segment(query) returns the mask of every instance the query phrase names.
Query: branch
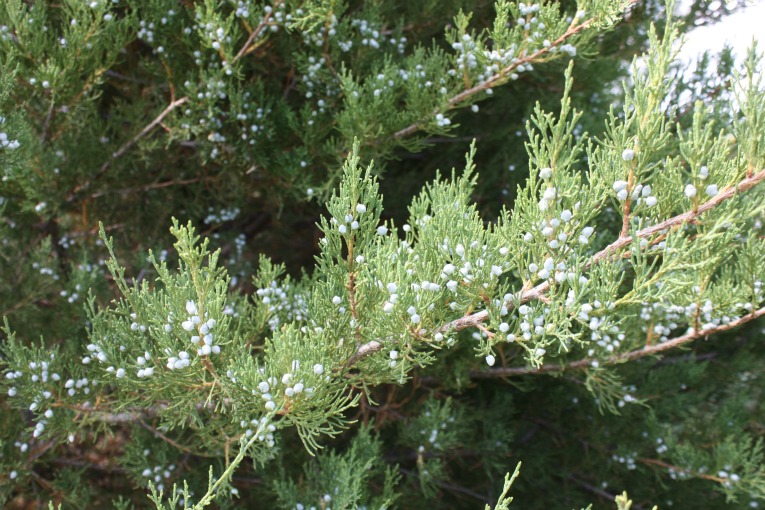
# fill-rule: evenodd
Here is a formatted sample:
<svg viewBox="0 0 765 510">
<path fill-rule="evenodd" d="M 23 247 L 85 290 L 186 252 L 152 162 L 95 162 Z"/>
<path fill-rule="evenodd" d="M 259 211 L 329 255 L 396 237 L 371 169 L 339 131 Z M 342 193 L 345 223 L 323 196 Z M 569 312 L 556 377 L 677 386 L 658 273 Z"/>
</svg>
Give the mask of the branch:
<svg viewBox="0 0 765 510">
<path fill-rule="evenodd" d="M 111 162 L 121 157 L 139 141 L 164 120 L 173 110 L 189 101 L 188 95 L 172 102 L 152 121 L 147 125 L 136 135 L 117 150 L 108 161 L 103 164 L 98 173 L 103 173 L 110 166 Z"/>
<path fill-rule="evenodd" d="M 571 37 L 588 28 L 595 20 L 595 18 L 591 18 L 578 25 L 571 24 L 565 32 L 555 40 L 551 42 L 550 46 L 541 48 L 535 52 L 519 59 L 490 77 L 479 85 L 469 88 L 447 100 L 447 107 L 445 111 L 455 108 L 463 101 L 487 89 L 500 84 L 505 79 L 520 65 L 535 62 L 542 57 L 549 53 Z M 406 127 L 395 132 L 392 137 L 395 141 L 410 135 L 418 131 L 424 127 L 422 124 L 414 123 Z M 640 0 L 629 0 L 629 6 L 636 4 Z M 435 109 L 432 115 L 438 114 L 441 110 Z M 374 140 L 369 144 L 376 145 L 379 140 Z"/>
<path fill-rule="evenodd" d="M 157 402 L 154 406 L 148 407 L 131 408 L 121 412 L 115 413 L 87 406 L 64 406 L 68 409 L 75 411 L 80 414 L 74 418 L 77 420 L 80 415 L 86 415 L 88 419 L 103 423 L 114 424 L 131 423 L 157 417 L 163 411 L 167 410 L 171 405 L 166 402 Z M 213 411 L 216 407 L 216 403 L 210 402 L 198 403 L 195 406 L 198 411 L 208 410 Z M 231 399 L 225 398 L 217 401 L 217 404 L 221 404 L 229 407 L 232 403 Z M 53 404 L 53 407 L 64 407 L 60 404 Z"/>
<path fill-rule="evenodd" d="M 344 364 L 345 367 L 348 368 L 354 365 L 359 361 L 365 357 L 379 351 L 383 348 L 383 343 L 376 341 L 371 341 L 367 343 L 362 345 L 358 349 Z"/>
<path fill-rule="evenodd" d="M 148 134 L 158 125 L 176 108 L 188 102 L 190 97 L 186 96 L 172 102 L 153 120 L 148 124 L 137 134 L 122 146 L 115 152 L 111 156 L 106 162 L 104 162 L 94 176 L 76 187 L 68 194 L 66 201 L 70 203 L 74 201 L 78 193 L 88 188 L 93 182 L 107 171 L 113 162 L 125 155 L 137 142 Z"/>
<path fill-rule="evenodd" d="M 598 496 L 611 502 L 615 501 L 617 496 L 606 491 L 578 478 L 573 475 L 570 475 L 565 478 L 570 480 L 580 486 L 584 489 Z M 639 505 L 636 509 L 640 509 Z"/>
<path fill-rule="evenodd" d="M 628 246 L 637 238 L 647 238 L 664 231 L 696 220 L 701 214 L 718 206 L 738 193 L 746 191 L 765 179 L 765 168 L 759 172 L 741 181 L 736 185 L 725 188 L 717 195 L 697 208 L 668 219 L 658 224 L 641 230 L 635 233 L 634 237 L 620 237 L 605 248 L 593 255 L 591 259 L 584 265 L 586 269 L 614 254 L 619 250 Z M 477 327 L 487 320 L 489 315 L 486 309 L 473 314 L 454 320 L 440 327 L 433 329 L 433 333 L 439 332 L 458 331 L 472 327 Z M 384 347 L 380 341 L 371 341 L 359 347 L 356 353 L 349 358 L 344 365 L 349 367 L 368 355 L 378 352 Z M 532 300 L 544 297 L 550 286 L 549 282 L 545 281 L 530 289 L 523 291 L 520 295 L 520 303 L 525 303 Z M 528 368 L 499 368 L 495 370 L 523 370 L 523 374 L 536 372 Z M 508 312 L 516 306 L 511 302 L 506 302 Z M 543 371 L 553 371 L 556 369 L 549 369 Z M 494 373 L 490 371 L 480 374 Z M 421 335 L 427 333 L 422 330 Z M 509 375 L 521 375 L 512 373 Z"/>
<path fill-rule="evenodd" d="M 750 177 L 745 179 L 735 186 L 728 187 L 716 196 L 696 209 L 670 218 L 658 224 L 636 232 L 635 237 L 625 236 L 618 239 L 596 254 L 584 266 L 588 268 L 613 254 L 619 250 L 628 246 L 637 238 L 647 238 L 668 229 L 680 226 L 685 223 L 691 222 L 697 218 L 703 213 L 719 205 L 724 201 L 733 197 L 736 193 L 746 191 L 765 179 L 765 169 Z M 440 328 L 439 331 L 444 332 L 450 330 L 460 331 L 469 327 L 474 327 L 488 319 L 488 311 L 484 310 L 474 314 L 458 319 Z M 525 303 L 531 300 L 541 298 L 549 289 L 549 283 L 546 281 L 521 294 L 521 303 Z M 506 303 L 509 310 L 515 307 L 510 302 Z"/>
<path fill-rule="evenodd" d="M 433 480 L 434 484 L 441 488 L 451 492 L 467 495 L 480 501 L 486 501 L 486 495 L 480 494 L 464 487 L 452 484 L 439 480 Z M 420 479 L 420 475 L 414 471 L 403 468 L 399 468 L 398 471 L 403 474 L 415 478 Z"/>
<path fill-rule="evenodd" d="M 679 473 L 684 473 L 691 476 L 723 484 L 730 482 L 727 479 L 695 471 L 670 464 L 669 464 L 658 459 L 641 458 L 637 461 L 650 466 L 658 466 Z"/>
<path fill-rule="evenodd" d="M 144 192 L 156 189 L 161 189 L 166 187 L 186 185 L 201 182 L 213 181 L 215 177 L 199 177 L 183 180 L 173 180 L 153 183 L 134 187 L 111 190 L 106 190 L 90 194 L 90 198 L 98 198 L 110 194 L 117 194 L 124 195 L 139 192 Z"/>
<path fill-rule="evenodd" d="M 233 59 L 233 64 L 239 60 L 245 55 L 251 51 L 251 47 L 255 40 L 263 29 L 268 23 L 273 11 L 266 13 L 258 25 L 250 34 L 247 40 Z M 278 8 L 282 1 L 275 1 L 273 5 L 274 9 Z"/>
<path fill-rule="evenodd" d="M 656 225 L 640 230 L 635 235 L 640 238 L 645 238 L 661 232 L 665 230 L 679 226 L 685 223 L 690 223 L 696 219 L 703 213 L 716 207 L 726 200 L 734 197 L 737 193 L 746 191 L 765 179 L 765 169 L 751 176 L 746 178 L 734 186 L 727 187 L 717 195 L 697 208 L 666 220 Z M 587 265 L 587 267 L 607 257 L 612 253 L 632 243 L 633 237 L 621 237 L 604 249 L 597 253 Z"/>
<path fill-rule="evenodd" d="M 693 330 L 684 335 L 659 344 L 612 356 L 603 360 L 587 358 L 565 364 L 553 365 L 544 365 L 538 368 L 526 367 L 505 367 L 470 373 L 472 378 L 512 377 L 532 374 L 559 373 L 569 370 L 579 370 L 591 367 L 594 360 L 602 364 L 615 364 L 657 354 L 679 347 L 696 339 L 732 329 L 765 315 L 765 306 L 730 323 L 701 331 Z M 696 218 L 702 213 L 711 209 L 740 192 L 746 191 L 765 178 L 765 169 L 758 173 L 725 190 L 709 201 L 700 206 L 696 211 L 689 211 L 637 232 L 636 238 L 647 237 L 663 230 L 681 225 Z M 117 424 L 133 422 L 153 417 L 166 408 L 168 404 L 159 402 L 156 406 L 126 411 L 114 414 L 86 407 L 75 410 L 89 414 L 89 417 L 103 423 Z M 441 327 L 434 329 L 433 332 L 457 331 L 471 327 L 479 327 L 488 317 L 488 311 L 483 311 L 452 321 Z M 357 350 L 341 367 L 346 369 L 351 367 L 364 358 L 382 350 L 384 346 L 382 342 L 374 340 L 360 346 Z M 633 242 L 634 237 L 621 237 L 596 254 L 586 263 L 587 268 Z M 542 297 L 549 289 L 549 284 L 545 282 L 522 293 L 521 302 L 525 302 Z M 214 408 L 213 404 L 197 404 L 197 410 Z M 221 402 L 225 405 L 231 404 L 227 398 Z M 515 306 L 511 303 L 505 303 L 510 310 Z M 419 334 L 423 336 L 428 333 L 421 330 Z"/>
<path fill-rule="evenodd" d="M 561 44 L 573 36 L 587 28 L 593 23 L 592 17 L 581 24 L 574 26 L 570 26 L 565 33 L 552 42 L 549 47 L 544 47 L 531 54 L 517 60 L 490 77 L 485 81 L 450 98 L 447 102 L 447 110 L 455 107 L 463 101 L 479 93 L 495 86 L 509 75 L 519 66 L 528 63 L 535 62 L 541 57 L 549 53 L 551 49 L 556 48 Z M 408 136 L 420 130 L 422 126 L 415 123 L 394 133 L 393 138 L 398 139 Z M 433 114 L 440 113 L 437 109 Z"/>
<path fill-rule="evenodd" d="M 747 315 L 727 324 L 699 331 L 693 330 L 686 334 L 661 343 L 609 357 L 604 360 L 593 358 L 586 358 L 566 364 L 552 365 L 544 365 L 538 368 L 526 367 L 504 367 L 481 372 L 472 372 L 470 377 L 479 378 L 509 377 L 530 374 L 553 373 L 558 373 L 570 370 L 577 370 L 589 368 L 595 360 L 601 364 L 615 364 L 633 360 L 647 356 L 656 355 L 668 350 L 676 348 L 699 338 L 730 330 L 765 315 L 765 306 Z"/>
</svg>

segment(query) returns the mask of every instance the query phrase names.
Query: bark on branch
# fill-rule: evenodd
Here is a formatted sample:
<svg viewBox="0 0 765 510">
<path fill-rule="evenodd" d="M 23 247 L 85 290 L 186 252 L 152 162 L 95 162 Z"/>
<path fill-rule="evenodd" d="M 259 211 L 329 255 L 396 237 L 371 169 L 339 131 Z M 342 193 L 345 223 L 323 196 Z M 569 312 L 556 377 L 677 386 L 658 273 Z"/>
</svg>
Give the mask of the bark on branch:
<svg viewBox="0 0 765 510">
<path fill-rule="evenodd" d="M 601 365 L 610 365 L 630 361 L 648 356 L 657 355 L 669 350 L 674 349 L 697 339 L 733 329 L 765 315 L 765 306 L 755 311 L 727 324 L 699 331 L 692 330 L 685 334 L 662 343 L 656 344 L 632 351 L 611 356 L 605 359 L 586 358 L 569 363 L 564 364 L 544 365 L 538 368 L 528 367 L 501 367 L 481 372 L 477 371 L 471 373 L 471 377 L 478 378 L 510 377 L 530 374 L 559 373 L 571 370 L 579 370 L 593 367 L 593 362 L 597 361 Z"/>
</svg>

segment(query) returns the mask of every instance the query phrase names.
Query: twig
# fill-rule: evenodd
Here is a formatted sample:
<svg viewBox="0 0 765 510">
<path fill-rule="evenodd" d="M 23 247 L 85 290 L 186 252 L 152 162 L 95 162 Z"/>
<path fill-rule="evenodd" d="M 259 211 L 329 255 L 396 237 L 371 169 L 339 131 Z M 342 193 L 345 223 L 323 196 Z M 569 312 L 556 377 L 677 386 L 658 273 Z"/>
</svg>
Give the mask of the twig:
<svg viewBox="0 0 765 510">
<path fill-rule="evenodd" d="M 581 487 L 586 490 L 602 498 L 612 502 L 616 499 L 616 495 L 610 493 L 587 482 L 576 477 L 570 474 L 567 478 Z"/>
<path fill-rule="evenodd" d="M 128 76 L 126 76 L 115 71 L 108 69 L 103 73 L 110 77 L 124 81 L 145 85 L 150 83 L 149 81 Z"/>
<path fill-rule="evenodd" d="M 76 187 L 68 194 L 66 201 L 70 203 L 73 202 L 79 193 L 87 189 L 93 182 L 107 171 L 113 162 L 125 155 L 136 143 L 154 129 L 158 125 L 176 108 L 188 102 L 190 97 L 186 96 L 172 102 L 153 120 L 148 124 L 136 135 L 123 145 L 115 152 L 111 156 L 106 162 L 104 162 L 94 176 Z"/>
<path fill-rule="evenodd" d="M 31 471 L 30 473 L 33 479 L 41 486 L 50 493 L 54 500 L 59 500 L 59 498 L 69 503 L 73 504 L 75 503 L 71 498 L 66 496 L 66 494 L 59 490 L 50 482 L 34 471 Z"/>
<path fill-rule="evenodd" d="M 188 95 L 172 102 L 152 121 L 148 124 L 136 135 L 130 140 L 121 146 L 116 152 L 112 154 L 111 159 L 105 162 L 99 170 L 99 174 L 105 172 L 113 161 L 121 157 L 137 143 L 142 138 L 163 121 L 173 110 L 189 101 Z"/>
<path fill-rule="evenodd" d="M 696 362 L 703 361 L 712 360 L 718 356 L 718 352 L 710 352 L 702 354 L 696 354 L 692 353 L 678 356 L 664 358 L 658 362 L 657 361 L 657 366 L 663 366 L 670 365 L 692 361 Z"/>
<path fill-rule="evenodd" d="M 704 204 L 694 211 L 690 211 L 668 219 L 656 225 L 638 231 L 634 237 L 621 237 L 596 254 L 586 264 L 584 268 L 588 268 L 621 249 L 631 244 L 635 238 L 646 238 L 663 231 L 695 220 L 700 214 L 717 206 L 724 201 L 732 197 L 738 192 L 746 191 L 761 181 L 765 179 L 765 169 L 755 175 L 742 181 L 736 186 L 728 188 Z M 456 330 L 457 331 L 471 327 L 488 319 L 488 311 L 485 310 L 453 321 L 440 329 L 440 331 Z M 521 296 L 521 303 L 537 299 L 549 290 L 549 282 L 544 282 L 528 290 L 523 292 Z M 514 307 L 512 303 L 505 303 L 510 308 Z"/>
<path fill-rule="evenodd" d="M 42 132 L 40 138 L 42 143 L 45 143 L 47 141 L 50 125 L 53 115 L 55 103 L 55 98 L 51 96 L 51 101 L 47 112 L 45 120 L 42 127 Z"/>
<path fill-rule="evenodd" d="M 251 32 L 248 38 L 244 44 L 234 58 L 232 63 L 236 62 L 249 52 L 251 47 L 255 40 L 266 25 L 267 25 L 273 11 L 266 14 L 255 29 Z M 280 1 L 276 1 L 273 6 L 274 8 L 278 8 L 281 3 Z"/>
<path fill-rule="evenodd" d="M 349 275 L 347 287 L 352 317 L 355 322 L 355 329 L 354 336 L 358 346 L 358 343 L 361 338 L 361 332 L 359 320 L 359 316 L 357 307 L 356 288 L 356 274 L 354 264 L 354 237 L 352 236 L 346 241 L 348 253 L 347 259 L 349 270 Z"/>
<path fill-rule="evenodd" d="M 623 208 L 623 218 L 622 227 L 620 233 L 620 237 L 627 237 L 629 232 L 629 228 L 631 217 L 630 213 L 631 207 L 631 194 L 633 190 L 634 182 L 634 174 L 632 166 L 630 166 L 628 177 L 628 181 L 626 189 L 629 192 L 625 200 Z"/>
<path fill-rule="evenodd" d="M 609 365 L 634 360 L 647 356 L 656 355 L 668 350 L 673 349 L 697 339 L 732 329 L 765 315 L 765 306 L 755 311 L 725 325 L 718 326 L 700 331 L 693 330 L 686 334 L 661 343 L 609 357 L 604 360 L 598 360 L 594 358 L 586 358 L 565 364 L 549 365 L 544 365 L 538 368 L 526 367 L 503 367 L 481 372 L 472 372 L 470 377 L 479 378 L 508 377 L 532 374 L 551 373 L 563 372 L 569 370 L 585 369 L 591 367 L 593 362 Z"/>
<path fill-rule="evenodd" d="M 174 180 L 154 183 L 127 188 L 112 190 L 107 190 L 91 194 L 89 198 L 98 198 L 110 194 L 119 194 L 124 195 L 137 192 L 143 192 L 155 189 L 159 189 L 172 186 L 177 186 L 209 181 L 215 180 L 213 177 L 199 177 L 182 180 Z"/>
<path fill-rule="evenodd" d="M 486 496 L 466 488 L 441 481 L 434 480 L 434 484 L 445 490 L 466 495 L 479 500 L 480 501 L 486 501 Z M 418 474 L 410 470 L 403 468 L 399 468 L 399 472 L 405 475 L 419 478 Z"/>
<path fill-rule="evenodd" d="M 703 213 L 716 207 L 726 200 L 730 199 L 738 193 L 746 191 L 765 179 L 765 168 L 758 173 L 744 179 L 736 185 L 727 188 L 705 203 L 699 206 L 696 210 L 692 210 L 671 218 L 651 227 L 646 228 L 637 232 L 636 236 L 640 238 L 646 238 L 665 230 L 691 222 L 697 218 Z M 602 250 L 595 255 L 588 265 L 589 266 L 607 257 L 612 253 L 632 243 L 633 237 L 621 237 Z"/>
<path fill-rule="evenodd" d="M 56 458 L 49 461 L 53 464 L 99 471 L 104 473 L 126 475 L 130 472 L 128 470 L 119 466 L 101 465 L 95 463 L 69 459 Z"/>
<path fill-rule="evenodd" d="M 589 27 L 593 20 L 592 18 L 579 25 L 569 27 L 566 32 L 550 44 L 550 46 L 542 48 L 531 54 L 517 60 L 490 77 L 485 81 L 450 98 L 447 102 L 447 109 L 451 109 L 463 101 L 487 89 L 497 85 L 497 83 L 506 78 L 514 70 L 521 65 L 535 61 L 546 54 L 574 35 Z M 423 127 L 419 124 L 415 123 L 394 133 L 393 138 L 398 139 L 411 135 Z"/>
<path fill-rule="evenodd" d="M 189 453 L 193 453 L 191 449 L 179 443 L 165 435 L 155 428 L 146 424 L 142 419 L 137 422 L 144 428 L 156 437 L 164 441 L 173 446 L 177 449 L 184 452 Z"/>
<path fill-rule="evenodd" d="M 165 402 L 159 402 L 151 407 L 141 408 L 135 408 L 114 414 L 95 408 L 80 406 L 66 406 L 68 409 L 75 410 L 82 414 L 87 414 L 89 418 L 99 422 L 111 424 L 133 423 L 133 422 L 156 417 L 163 411 L 169 408 L 169 404 Z M 195 406 L 198 411 L 207 410 L 215 410 L 216 404 L 211 402 L 209 403 L 199 403 Z M 228 406 L 232 403 L 230 399 L 224 398 L 216 403 Z M 54 404 L 53 407 L 61 407 L 61 405 Z"/>
<path fill-rule="evenodd" d="M 694 477 L 701 478 L 706 480 L 724 484 L 729 481 L 727 479 L 715 476 L 697 472 L 670 464 L 657 459 L 640 458 L 638 461 L 644 464 L 657 466 L 678 472 L 679 473 L 684 473 Z"/>
<path fill-rule="evenodd" d="M 365 357 L 369 355 L 379 351 L 383 348 L 383 343 L 376 341 L 371 341 L 359 347 L 357 351 L 344 363 L 345 367 L 350 367 L 356 364 L 360 360 Z"/>
</svg>

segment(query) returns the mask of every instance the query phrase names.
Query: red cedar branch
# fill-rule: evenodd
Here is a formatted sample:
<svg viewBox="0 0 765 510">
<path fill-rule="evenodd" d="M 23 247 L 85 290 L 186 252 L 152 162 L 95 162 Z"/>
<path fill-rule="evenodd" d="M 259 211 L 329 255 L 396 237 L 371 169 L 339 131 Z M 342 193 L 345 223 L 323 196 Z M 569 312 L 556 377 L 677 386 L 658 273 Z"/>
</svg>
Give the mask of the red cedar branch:
<svg viewBox="0 0 765 510">
<path fill-rule="evenodd" d="M 694 331 L 668 341 L 633 351 L 612 356 L 604 360 L 597 360 L 602 364 L 615 364 L 653 355 L 657 355 L 690 342 L 696 339 L 732 329 L 765 315 L 764 307 L 730 323 L 698 332 Z M 740 182 L 737 186 L 728 188 L 695 210 L 684 213 L 636 233 L 637 238 L 643 238 L 696 219 L 700 214 L 717 206 L 724 201 L 733 197 L 736 193 L 746 191 L 765 178 L 765 170 L 762 171 Z M 506 367 L 471 373 L 471 377 L 479 378 L 511 377 L 524 375 L 563 372 L 569 370 L 585 369 L 592 366 L 593 358 L 587 358 L 566 364 L 556 365 L 544 365 L 538 368 L 526 367 Z M 114 424 L 126 423 L 155 416 L 168 405 L 161 403 L 154 407 L 144 409 L 130 410 L 115 414 L 88 408 L 79 408 L 76 410 L 90 414 L 97 421 Z M 455 320 L 435 330 L 444 332 L 450 330 L 459 330 L 480 324 L 488 318 L 488 313 L 483 311 L 472 315 Z M 371 341 L 361 346 L 342 366 L 349 368 L 365 357 L 380 351 L 384 346 L 380 341 Z M 599 252 L 586 264 L 586 268 L 604 259 L 618 250 L 629 245 L 635 239 L 631 237 L 621 237 Z M 522 303 L 541 297 L 548 291 L 550 285 L 545 282 L 522 293 Z M 211 405 L 198 404 L 197 409 L 211 408 Z M 231 402 L 223 401 L 226 405 Z M 514 306 L 508 302 L 509 307 Z"/>
<path fill-rule="evenodd" d="M 233 59 L 233 62 L 236 62 L 249 52 L 255 40 L 269 22 L 273 11 L 266 14 L 255 29 L 250 34 L 248 38 L 237 54 Z M 280 7 L 281 1 L 275 1 L 273 7 L 276 8 Z"/>
<path fill-rule="evenodd" d="M 116 424 L 130 423 L 156 417 L 169 408 L 170 404 L 166 402 L 159 402 L 151 407 L 139 408 L 130 408 L 120 412 L 114 413 L 94 407 L 86 405 L 80 406 L 53 406 L 56 407 L 65 407 L 78 413 L 74 420 L 77 420 L 81 414 L 86 416 L 90 419 L 103 423 Z M 211 411 L 215 410 L 216 404 L 211 402 L 195 404 L 197 411 Z M 230 399 L 226 398 L 219 401 L 218 403 L 229 407 L 232 403 Z"/>
<path fill-rule="evenodd" d="M 130 149 L 142 138 L 157 126 L 176 108 L 188 102 L 189 98 L 188 97 L 184 97 L 170 103 L 155 119 L 148 124 L 137 134 L 130 140 L 121 146 L 117 151 L 113 153 L 110 160 L 104 163 L 99 171 L 101 173 L 106 170 L 106 169 L 111 162 L 121 157 Z"/>
<path fill-rule="evenodd" d="M 67 202 L 72 202 L 80 192 L 87 189 L 92 183 L 95 180 L 107 171 L 113 162 L 125 155 L 137 142 L 148 134 L 166 118 L 173 110 L 189 101 L 187 96 L 170 103 L 157 117 L 148 124 L 137 134 L 123 145 L 115 152 L 111 156 L 108 160 L 104 162 L 94 176 L 76 187 L 70 192 L 67 198 Z"/>
<path fill-rule="evenodd" d="M 90 194 L 90 198 L 97 198 L 112 194 L 116 194 L 123 195 L 138 192 L 143 192 L 156 189 L 160 189 L 173 186 L 180 186 L 200 182 L 211 181 L 215 179 L 211 177 L 198 177 L 184 180 L 174 180 L 158 182 L 135 187 L 101 191 Z"/>
<path fill-rule="evenodd" d="M 647 238 L 665 231 L 694 221 L 703 213 L 716 207 L 725 201 L 732 198 L 737 194 L 746 191 L 765 179 L 765 168 L 759 172 L 741 181 L 736 185 L 725 188 L 717 195 L 695 209 L 673 217 L 655 225 L 636 232 L 634 237 L 620 237 L 605 248 L 597 253 L 586 263 L 585 269 L 605 259 L 631 244 L 635 238 Z M 458 331 L 472 327 L 477 327 L 488 319 L 488 310 L 481 311 L 455 320 L 433 330 L 437 332 Z M 349 358 L 344 365 L 348 367 L 356 363 L 364 357 L 379 351 L 383 348 L 383 344 L 378 341 L 371 341 L 359 347 L 356 353 Z M 549 289 L 549 283 L 545 281 L 530 289 L 523 291 L 520 295 L 520 303 L 542 298 Z M 512 302 L 505 303 L 509 310 L 515 308 Z"/>
<path fill-rule="evenodd" d="M 502 80 L 507 78 L 518 66 L 533 62 L 549 53 L 573 36 L 586 29 L 596 20 L 591 18 L 578 25 L 572 24 L 564 33 L 552 42 L 549 47 L 544 47 L 531 54 L 519 59 L 490 77 L 485 81 L 480 84 L 470 88 L 452 97 L 447 101 L 448 109 L 455 107 L 467 99 L 483 91 L 499 84 Z M 415 123 L 394 133 L 393 138 L 398 139 L 411 135 L 422 128 L 423 126 Z M 630 0 L 629 4 L 635 4 L 639 0 Z M 439 112 L 435 110 L 434 115 Z"/>
<path fill-rule="evenodd" d="M 345 367 L 350 367 L 354 365 L 359 361 L 367 356 L 375 353 L 383 349 L 383 345 L 380 341 L 371 341 L 360 346 L 357 350 L 344 364 Z"/>
<path fill-rule="evenodd" d="M 553 365 L 544 365 L 538 368 L 528 367 L 503 367 L 481 372 L 472 372 L 470 377 L 479 378 L 509 377 L 532 374 L 555 373 L 590 368 L 595 360 L 601 365 L 608 365 L 626 362 L 648 356 L 657 355 L 693 341 L 699 338 L 730 330 L 765 315 L 765 307 L 764 307 L 727 324 L 699 331 L 692 330 L 686 334 L 661 343 L 609 357 L 604 360 L 598 360 L 594 358 L 586 358 L 565 364 Z"/>
<path fill-rule="evenodd" d="M 495 86 L 502 80 L 507 78 L 518 66 L 535 61 L 546 54 L 550 53 L 551 49 L 556 48 L 571 37 L 589 27 L 594 20 L 589 19 L 579 25 L 569 27 L 567 31 L 550 44 L 550 46 L 542 48 L 531 54 L 519 59 L 490 77 L 487 80 L 452 97 L 447 101 L 448 109 L 453 108 L 463 101 L 479 93 Z M 393 138 L 398 139 L 411 135 L 423 127 L 419 124 L 415 123 L 408 126 L 394 133 Z"/>
<path fill-rule="evenodd" d="M 665 469 L 679 473 L 684 473 L 694 477 L 703 479 L 723 484 L 731 482 L 729 480 L 716 476 L 710 475 L 696 471 L 692 471 L 692 470 L 667 463 L 658 459 L 643 458 L 639 458 L 638 461 L 644 464 L 654 466 L 658 466 Z"/>
</svg>

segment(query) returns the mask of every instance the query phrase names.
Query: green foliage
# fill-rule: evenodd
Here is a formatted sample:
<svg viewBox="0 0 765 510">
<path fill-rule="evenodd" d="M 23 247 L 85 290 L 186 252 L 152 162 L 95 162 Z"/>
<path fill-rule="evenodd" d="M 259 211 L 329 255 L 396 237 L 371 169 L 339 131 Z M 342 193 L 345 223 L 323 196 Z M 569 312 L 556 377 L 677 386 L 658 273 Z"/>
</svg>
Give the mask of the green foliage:
<svg viewBox="0 0 765 510">
<path fill-rule="evenodd" d="M 765 312 L 765 186 L 765 98 L 761 56 L 754 45 L 741 67 L 724 51 L 714 65 L 706 55 L 690 78 L 675 65 L 680 25 L 670 16 L 675 6 L 594 0 L 556 3 L 421 2 L 229 1 L 11 2 L 0 4 L 0 311 L 5 318 L 0 347 L 0 502 L 11 509 L 28 506 L 143 508 L 266 507 L 295 509 L 469 507 L 581 508 L 597 497 L 626 510 L 653 502 L 692 508 L 755 508 L 764 497 L 761 317 Z M 714 19 L 719 12 L 695 5 L 687 21 Z M 670 13 L 662 27 L 646 23 Z"/>
<path fill-rule="evenodd" d="M 373 436 L 369 428 L 362 426 L 343 454 L 332 452 L 320 454 L 316 459 L 305 466 L 304 477 L 299 484 L 291 480 L 278 480 L 273 484 L 279 506 L 283 508 L 292 508 L 303 506 L 325 507 L 330 505 L 334 508 L 347 509 L 363 506 L 371 508 L 390 508 L 396 499 L 394 489 L 399 477 L 394 467 L 386 467 L 382 461 L 382 443 Z M 383 481 L 383 488 L 379 495 L 373 497 L 368 493 L 374 479 L 375 483 Z"/>
</svg>

